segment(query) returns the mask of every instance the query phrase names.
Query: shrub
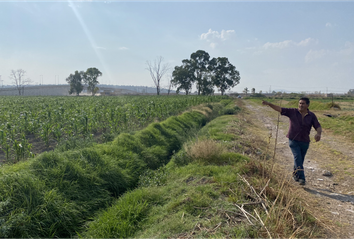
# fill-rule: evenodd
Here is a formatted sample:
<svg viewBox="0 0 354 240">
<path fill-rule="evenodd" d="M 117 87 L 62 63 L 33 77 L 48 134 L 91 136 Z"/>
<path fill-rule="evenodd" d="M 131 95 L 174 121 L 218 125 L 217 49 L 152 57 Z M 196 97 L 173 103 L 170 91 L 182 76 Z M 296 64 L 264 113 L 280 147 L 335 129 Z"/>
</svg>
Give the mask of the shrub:
<svg viewBox="0 0 354 240">
<path fill-rule="evenodd" d="M 235 110 L 232 108 L 227 108 L 223 109 L 223 114 L 226 115 L 230 115 L 235 114 Z"/>
<path fill-rule="evenodd" d="M 221 155 L 225 150 L 225 149 L 222 145 L 217 143 L 215 140 L 207 139 L 205 140 L 201 140 L 194 143 L 190 145 L 185 144 L 184 147 L 186 152 L 188 156 L 192 161 L 196 161 L 203 164 L 215 164 L 219 163 L 219 159 Z"/>
<path fill-rule="evenodd" d="M 341 109 L 340 105 L 336 103 L 334 103 L 330 102 L 332 103 L 327 103 L 327 107 L 330 109 L 331 108 L 337 109 Z"/>
</svg>

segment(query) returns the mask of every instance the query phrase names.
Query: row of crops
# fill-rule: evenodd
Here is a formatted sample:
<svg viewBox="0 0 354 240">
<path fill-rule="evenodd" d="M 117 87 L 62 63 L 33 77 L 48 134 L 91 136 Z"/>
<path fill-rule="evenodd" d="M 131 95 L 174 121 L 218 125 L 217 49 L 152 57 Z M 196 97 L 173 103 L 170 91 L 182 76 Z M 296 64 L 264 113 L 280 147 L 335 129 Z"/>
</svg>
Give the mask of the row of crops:
<svg viewBox="0 0 354 240">
<path fill-rule="evenodd" d="M 33 156 L 32 149 L 32 145 L 30 139 L 39 139 L 47 148 L 53 142 L 58 143 L 71 137 L 87 139 L 99 134 L 109 134 L 116 135 L 120 133 L 139 129 L 156 120 L 160 121 L 177 114 L 189 107 L 209 102 L 220 101 L 221 96 L 124 96 L 120 97 L 0 97 L 0 151 L 0 160 L 5 161 L 16 161 Z"/>
</svg>

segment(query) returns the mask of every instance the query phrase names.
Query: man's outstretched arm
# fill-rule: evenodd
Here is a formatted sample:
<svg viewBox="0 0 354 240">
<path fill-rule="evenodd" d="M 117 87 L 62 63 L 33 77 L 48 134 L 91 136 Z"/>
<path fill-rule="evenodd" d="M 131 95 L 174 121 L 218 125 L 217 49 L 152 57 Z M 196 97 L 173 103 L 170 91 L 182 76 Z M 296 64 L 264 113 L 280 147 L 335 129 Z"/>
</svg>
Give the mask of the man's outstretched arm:
<svg viewBox="0 0 354 240">
<path fill-rule="evenodd" d="M 273 104 L 266 101 L 262 100 L 262 104 L 265 105 L 269 106 L 276 111 L 279 111 L 277 112 L 281 113 L 281 107 Z"/>
</svg>

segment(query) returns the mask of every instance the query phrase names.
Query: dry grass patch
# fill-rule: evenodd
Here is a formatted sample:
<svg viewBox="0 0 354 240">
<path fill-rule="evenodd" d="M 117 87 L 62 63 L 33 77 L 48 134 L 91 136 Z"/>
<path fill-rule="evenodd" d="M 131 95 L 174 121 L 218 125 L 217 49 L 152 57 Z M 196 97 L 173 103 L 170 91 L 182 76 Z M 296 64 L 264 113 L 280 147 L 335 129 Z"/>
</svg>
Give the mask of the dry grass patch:
<svg viewBox="0 0 354 240">
<path fill-rule="evenodd" d="M 194 143 L 186 145 L 185 143 L 184 148 L 185 152 L 186 150 L 187 156 L 193 161 L 197 161 L 195 162 L 203 163 L 202 162 L 207 164 L 218 163 L 221 156 L 225 151 L 226 149 L 224 146 L 211 139 L 205 139 L 203 140 L 199 140 Z"/>
</svg>

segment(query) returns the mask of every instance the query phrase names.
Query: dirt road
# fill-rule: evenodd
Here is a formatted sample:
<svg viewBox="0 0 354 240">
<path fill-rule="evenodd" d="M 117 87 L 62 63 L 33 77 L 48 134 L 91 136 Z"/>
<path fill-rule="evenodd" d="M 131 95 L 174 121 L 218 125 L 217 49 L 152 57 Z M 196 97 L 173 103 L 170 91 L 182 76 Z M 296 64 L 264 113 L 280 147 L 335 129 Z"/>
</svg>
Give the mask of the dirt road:
<svg viewBox="0 0 354 240">
<path fill-rule="evenodd" d="M 309 197 L 309 209 L 316 218 L 324 220 L 327 224 L 330 234 L 329 238 L 354 238 L 354 144 L 345 138 L 340 136 L 336 136 L 325 130 L 323 132 L 321 141 L 316 143 L 314 139 L 315 130 L 312 130 L 310 147 L 307 153 L 304 165 L 307 183 L 304 187 L 300 186 L 297 182 L 293 181 L 294 187 L 303 188 L 303 195 Z M 279 116 L 279 127 L 276 148 L 276 162 L 280 165 L 282 169 L 288 173 L 290 179 L 293 167 L 293 157 L 286 136 L 289 125 L 289 119 L 284 116 Z M 250 101 L 244 100 L 249 113 L 254 121 L 270 130 L 272 137 L 274 143 L 277 130 L 278 113 L 268 107 L 256 104 Z M 314 112 L 317 114 L 324 114 L 320 112 Z"/>
</svg>

